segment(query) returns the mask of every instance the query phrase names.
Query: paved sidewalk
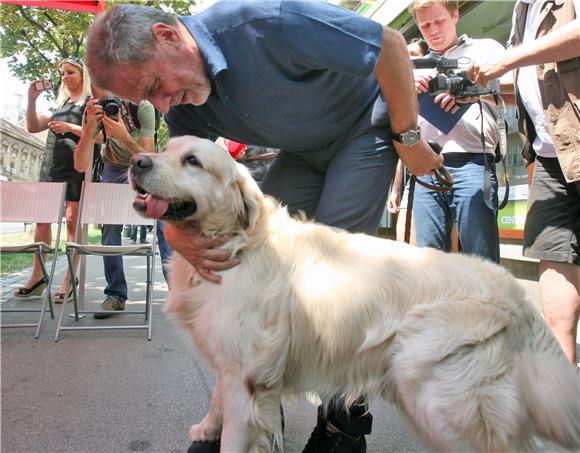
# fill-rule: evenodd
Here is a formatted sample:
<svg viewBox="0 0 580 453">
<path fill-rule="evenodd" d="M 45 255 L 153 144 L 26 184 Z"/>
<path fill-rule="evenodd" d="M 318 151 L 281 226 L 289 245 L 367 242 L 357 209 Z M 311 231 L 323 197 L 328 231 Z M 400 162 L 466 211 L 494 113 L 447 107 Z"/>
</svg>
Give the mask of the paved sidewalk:
<svg viewBox="0 0 580 453">
<path fill-rule="evenodd" d="M 3 453 L 54 452 L 84 453 L 155 452 L 185 452 L 188 446 L 187 433 L 192 423 L 200 421 L 208 409 L 213 377 L 202 358 L 191 347 L 189 338 L 162 313 L 162 304 L 168 293 L 158 261 L 153 314 L 153 340 L 146 340 L 146 331 L 99 331 L 63 332 L 58 343 L 53 342 L 57 321 L 48 319 L 38 340 L 34 340 L 34 329 L 3 329 L 2 334 L 2 403 L 1 445 Z M 372 408 L 374 416 L 373 433 L 368 439 L 368 453 L 426 451 L 409 432 L 394 407 L 378 401 Z M 286 420 L 285 445 L 287 452 L 300 452 L 315 423 L 316 406 L 306 400 L 293 404 L 284 403 Z M 143 257 L 125 258 L 125 268 L 130 290 L 127 309 L 144 307 L 144 286 L 145 265 Z M 104 281 L 101 258 L 89 257 L 87 261 L 87 309 L 97 308 L 103 297 Z M 27 273 L 2 279 L 2 302 L 8 306 L 11 292 L 24 281 Z M 114 319 L 97 321 L 88 316 L 80 322 L 90 325 L 118 321 Z M 538 290 L 536 282 L 523 281 L 531 296 Z M 60 279 L 65 268 L 64 261 L 58 263 L 56 282 Z M 18 304 L 40 304 L 38 300 Z"/>
</svg>

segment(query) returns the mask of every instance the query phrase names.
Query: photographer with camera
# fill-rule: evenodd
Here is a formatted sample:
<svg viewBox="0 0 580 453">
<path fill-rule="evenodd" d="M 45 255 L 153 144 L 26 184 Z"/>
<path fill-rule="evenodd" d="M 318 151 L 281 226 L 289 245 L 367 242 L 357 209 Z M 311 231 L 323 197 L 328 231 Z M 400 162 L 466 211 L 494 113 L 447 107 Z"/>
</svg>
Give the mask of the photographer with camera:
<svg viewBox="0 0 580 453">
<path fill-rule="evenodd" d="M 57 65 L 62 79 L 55 107 L 47 113 L 37 112 L 36 103 L 42 92 L 52 87 L 52 82 L 45 80 L 32 82 L 28 90 L 28 102 L 26 114 L 28 132 L 37 133 L 48 129 L 46 148 L 39 180 L 51 182 L 67 182 L 66 199 L 66 213 L 67 239 L 71 242 L 75 239 L 79 200 L 84 173 L 75 170 L 73 158 L 81 130 L 81 122 L 86 100 L 91 95 L 89 74 L 81 61 L 73 57 L 67 57 Z M 39 261 L 34 257 L 32 272 L 27 282 L 16 290 L 14 296 L 21 299 L 44 294 L 47 285 Z M 36 224 L 34 240 L 50 244 L 52 237 L 51 224 Z M 68 269 L 58 290 L 53 296 L 54 303 L 62 303 L 71 294 L 69 290 L 69 274 Z M 87 165 L 83 168 L 88 168 L 92 160 L 92 150 L 87 156 Z"/>
<path fill-rule="evenodd" d="M 132 155 L 145 152 L 154 152 L 155 114 L 153 106 L 147 101 L 142 101 L 137 108 L 130 106 L 129 102 L 107 94 L 93 86 L 93 94 L 100 99 L 92 98 L 87 103 L 85 120 L 74 160 L 76 171 L 87 169 L 90 164 L 91 151 L 96 142 L 104 142 L 101 153 L 103 164 L 100 182 L 128 184 L 128 170 Z M 103 256 L 107 285 L 104 291 L 106 297 L 100 308 L 112 314 L 94 313 L 94 319 L 103 319 L 114 315 L 114 312 L 124 310 L 127 293 L 127 286 L 121 256 Z M 102 225 L 102 245 L 121 245 L 123 225 Z"/>
<path fill-rule="evenodd" d="M 435 248 L 446 251 L 451 251 L 451 234 L 454 222 L 457 226 L 461 248 L 465 253 L 478 255 L 499 263 L 499 239 L 497 223 L 497 179 L 495 169 L 495 148 L 499 141 L 499 131 L 496 123 L 497 113 L 495 104 L 479 98 L 479 93 L 490 92 L 471 83 L 463 72 L 455 71 L 458 63 L 467 65 L 472 58 L 483 59 L 500 55 L 506 50 L 498 43 L 490 39 L 471 39 L 466 36 L 458 37 L 456 27 L 459 20 L 458 0 L 413 0 L 412 11 L 416 22 L 431 51 L 429 57 L 439 62 L 437 69 L 414 69 L 416 92 L 420 95 L 421 115 L 419 121 L 422 138 L 439 143 L 442 147 L 443 162 L 455 182 L 450 192 L 440 192 L 418 185 L 415 194 L 413 211 L 416 231 L 416 242 L 418 246 Z M 435 184 L 434 178 L 424 177 L 418 179 L 431 184 Z"/>
</svg>

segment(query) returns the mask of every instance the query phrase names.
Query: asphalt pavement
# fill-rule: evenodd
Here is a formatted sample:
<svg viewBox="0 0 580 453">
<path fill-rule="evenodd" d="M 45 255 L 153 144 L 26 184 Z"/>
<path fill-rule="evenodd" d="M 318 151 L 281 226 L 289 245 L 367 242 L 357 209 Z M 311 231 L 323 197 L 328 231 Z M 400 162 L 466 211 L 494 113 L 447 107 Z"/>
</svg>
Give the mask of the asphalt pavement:
<svg viewBox="0 0 580 453">
<path fill-rule="evenodd" d="M 76 453 L 169 452 L 186 452 L 188 445 L 187 434 L 191 425 L 200 421 L 208 409 L 214 378 L 203 359 L 193 348 L 188 335 L 176 326 L 161 310 L 168 291 L 157 259 L 153 315 L 153 341 L 147 341 L 146 331 L 64 331 L 58 344 L 54 340 L 57 320 L 47 319 L 38 340 L 34 338 L 34 329 L 2 329 L 1 346 L 1 451 L 5 453 L 67 452 Z M 368 436 L 368 453 L 427 451 L 410 432 L 394 407 L 381 401 L 372 404 L 374 419 L 372 435 Z M 285 421 L 285 448 L 287 452 L 300 452 L 315 424 L 317 406 L 306 398 L 296 402 L 284 402 Z M 125 257 L 125 269 L 130 291 L 126 310 L 143 309 L 145 296 L 145 263 L 142 257 Z M 102 292 L 105 282 L 100 257 L 89 257 L 87 261 L 87 309 L 96 309 L 104 297 Z M 3 307 L 24 306 L 39 306 L 41 300 L 13 301 L 11 292 L 26 280 L 29 269 L 2 279 L 0 301 Z M 533 301 L 537 301 L 537 283 L 532 280 L 521 280 Z M 89 316 L 78 322 L 88 325 L 119 322 L 119 317 L 106 320 L 96 320 Z M 55 291 L 64 271 L 65 263 L 61 257 L 57 265 Z M 30 318 L 30 314 L 9 314 L 12 320 Z M 129 316 L 137 322 L 142 315 Z M 62 306 L 56 306 L 58 315 Z"/>
</svg>

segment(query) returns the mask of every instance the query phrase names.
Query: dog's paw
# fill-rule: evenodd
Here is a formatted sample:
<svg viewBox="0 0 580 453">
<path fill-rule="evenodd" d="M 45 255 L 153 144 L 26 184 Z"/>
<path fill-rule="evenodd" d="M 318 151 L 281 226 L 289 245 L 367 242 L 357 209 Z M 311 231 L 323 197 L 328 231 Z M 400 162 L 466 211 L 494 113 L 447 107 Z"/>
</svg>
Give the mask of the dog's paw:
<svg viewBox="0 0 580 453">
<path fill-rule="evenodd" d="M 197 424 L 192 426 L 189 432 L 189 440 L 193 442 L 201 442 L 214 441 L 219 438 L 220 431 L 218 427 L 212 426 L 207 426 L 203 423 Z"/>
</svg>

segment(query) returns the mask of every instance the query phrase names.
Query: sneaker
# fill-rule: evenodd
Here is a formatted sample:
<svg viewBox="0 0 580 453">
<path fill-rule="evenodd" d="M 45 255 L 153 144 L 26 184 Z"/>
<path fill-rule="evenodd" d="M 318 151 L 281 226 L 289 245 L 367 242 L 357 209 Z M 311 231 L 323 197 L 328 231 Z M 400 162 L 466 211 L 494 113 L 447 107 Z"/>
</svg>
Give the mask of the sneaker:
<svg viewBox="0 0 580 453">
<path fill-rule="evenodd" d="M 366 442 L 364 434 L 355 435 L 351 435 L 341 430 L 334 424 L 322 416 L 322 408 L 319 406 L 318 413 L 317 423 L 306 445 L 301 453 L 366 453 Z M 370 432 L 370 427 L 369 430 L 364 433 Z"/>
<path fill-rule="evenodd" d="M 136 244 L 136 240 L 132 240 L 131 239 L 130 244 Z"/>
<path fill-rule="evenodd" d="M 115 296 L 107 296 L 105 300 L 100 307 L 101 310 L 110 311 L 123 311 L 125 308 L 125 301 Z M 111 317 L 115 315 L 115 313 L 94 313 L 94 319 L 103 319 Z"/>
</svg>

